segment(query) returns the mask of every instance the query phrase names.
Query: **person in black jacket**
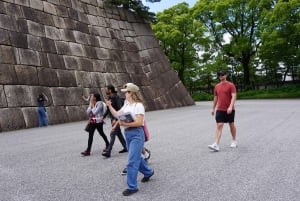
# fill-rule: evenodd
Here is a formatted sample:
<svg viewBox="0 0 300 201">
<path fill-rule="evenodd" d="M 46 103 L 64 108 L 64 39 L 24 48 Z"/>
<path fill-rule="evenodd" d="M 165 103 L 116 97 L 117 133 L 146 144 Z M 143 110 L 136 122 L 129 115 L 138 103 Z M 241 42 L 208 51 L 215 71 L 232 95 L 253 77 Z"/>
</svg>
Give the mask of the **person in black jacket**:
<svg viewBox="0 0 300 201">
<path fill-rule="evenodd" d="M 104 115 L 104 119 L 108 114 L 111 119 L 111 123 L 112 127 L 110 134 L 110 142 L 108 148 L 101 154 L 106 157 L 110 157 L 111 155 L 111 151 L 113 147 L 115 141 L 116 135 L 123 147 L 123 149 L 119 151 L 119 153 L 123 153 L 127 152 L 126 143 L 126 142 L 122 133 L 120 127 L 118 120 L 113 116 L 109 110 L 107 110 L 106 114 Z M 107 85 L 106 88 L 106 95 L 108 96 L 108 100 L 110 100 L 112 104 L 111 104 L 114 109 L 118 111 L 123 105 L 123 103 L 124 103 L 122 98 L 118 96 L 117 91 L 116 91 L 114 86 L 112 85 Z"/>
</svg>

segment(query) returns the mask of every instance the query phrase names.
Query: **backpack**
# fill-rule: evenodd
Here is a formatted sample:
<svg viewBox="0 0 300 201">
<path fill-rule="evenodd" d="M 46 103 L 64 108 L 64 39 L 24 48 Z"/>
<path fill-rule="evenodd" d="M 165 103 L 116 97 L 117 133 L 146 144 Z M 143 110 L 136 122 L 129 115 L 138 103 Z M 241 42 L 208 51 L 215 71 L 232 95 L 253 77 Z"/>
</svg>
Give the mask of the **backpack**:
<svg viewBox="0 0 300 201">
<path fill-rule="evenodd" d="M 107 106 L 102 100 L 101 102 L 103 107 L 102 111 L 101 116 L 105 116 L 103 115 L 105 114 L 107 110 Z"/>
</svg>

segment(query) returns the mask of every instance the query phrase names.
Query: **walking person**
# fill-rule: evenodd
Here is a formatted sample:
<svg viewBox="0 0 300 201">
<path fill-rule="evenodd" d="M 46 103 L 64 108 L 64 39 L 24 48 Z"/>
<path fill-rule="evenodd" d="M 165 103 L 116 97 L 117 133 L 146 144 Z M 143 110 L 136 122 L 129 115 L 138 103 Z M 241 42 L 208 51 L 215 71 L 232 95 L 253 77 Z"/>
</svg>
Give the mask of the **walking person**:
<svg viewBox="0 0 300 201">
<path fill-rule="evenodd" d="M 111 118 L 111 122 L 112 128 L 110 134 L 110 140 L 108 148 L 101 154 L 106 157 L 108 157 L 107 158 L 111 156 L 111 152 L 115 141 L 116 136 L 117 136 L 120 142 L 123 147 L 123 149 L 119 151 L 119 153 L 123 153 L 127 152 L 126 142 L 124 138 L 119 124 L 118 119 L 113 116 L 110 111 L 108 109 L 104 116 L 104 119 L 107 115 Z M 117 111 L 120 110 L 124 103 L 118 95 L 113 85 L 107 85 L 106 88 L 106 93 L 108 97 L 108 99 L 111 103 L 112 107 Z"/>
<path fill-rule="evenodd" d="M 129 112 L 132 114 L 133 121 L 129 122 L 119 120 L 119 124 L 124 127 L 125 131 L 125 135 L 128 153 L 127 170 L 127 189 L 123 191 L 123 196 L 130 196 L 138 191 L 138 186 L 137 181 L 138 171 L 140 171 L 144 176 L 140 182 L 148 182 L 150 178 L 154 173 L 154 169 L 150 168 L 146 161 L 142 158 L 141 153 L 144 145 L 145 137 L 143 129 L 144 120 L 145 116 L 145 110 L 140 92 L 139 91 L 139 87 L 132 83 L 127 83 L 120 91 L 125 92 L 126 102 L 122 108 L 118 111 L 114 110 L 112 106 L 110 101 L 106 102 L 111 113 L 116 117 L 119 115 Z"/>
<path fill-rule="evenodd" d="M 39 127 L 48 126 L 48 119 L 45 106 L 45 102 L 49 101 L 48 100 L 48 98 L 42 93 L 43 94 L 39 94 L 38 98 L 37 96 L 38 108 L 38 121 Z"/>
<path fill-rule="evenodd" d="M 221 81 L 215 86 L 214 91 L 214 95 L 213 106 L 211 114 L 216 116 L 215 117 L 217 125 L 215 136 L 215 142 L 207 147 L 213 151 L 217 151 L 221 150 L 219 145 L 222 133 L 222 128 L 223 130 L 224 123 L 229 123 L 230 130 L 232 137 L 232 141 L 230 146 L 231 148 L 235 148 L 237 147 L 236 136 L 236 128 L 234 122 L 235 114 L 235 110 L 234 106 L 236 99 L 236 89 L 235 85 L 231 82 L 227 81 L 227 75 L 226 71 L 223 70 L 218 73 L 219 80 Z"/>
<path fill-rule="evenodd" d="M 107 149 L 109 144 L 109 142 L 103 130 L 103 116 L 106 111 L 105 110 L 105 106 L 104 108 L 105 103 L 101 101 L 100 94 L 96 93 L 97 94 L 91 94 L 90 98 L 90 102 L 89 106 L 87 110 L 87 114 L 89 115 L 89 125 L 90 123 L 89 132 L 88 145 L 86 150 L 80 153 L 84 156 L 89 156 L 90 154 L 93 141 L 93 138 L 95 130 L 97 129 L 97 130 L 103 139 L 106 145 L 105 149 Z"/>
</svg>

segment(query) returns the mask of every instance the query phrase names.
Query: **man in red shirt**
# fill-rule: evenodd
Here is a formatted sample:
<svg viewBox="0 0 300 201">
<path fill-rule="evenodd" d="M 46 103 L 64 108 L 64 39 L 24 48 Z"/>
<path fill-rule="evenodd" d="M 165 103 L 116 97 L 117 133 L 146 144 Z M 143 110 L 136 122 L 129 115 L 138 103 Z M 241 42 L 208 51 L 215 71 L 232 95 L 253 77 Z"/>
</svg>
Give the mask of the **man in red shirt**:
<svg viewBox="0 0 300 201">
<path fill-rule="evenodd" d="M 236 128 L 234 123 L 235 111 L 234 105 L 236 100 L 236 89 L 235 85 L 231 82 L 227 81 L 227 75 L 226 71 L 221 70 L 218 74 L 219 80 L 220 78 L 220 83 L 217 84 L 214 89 L 214 95 L 213 106 L 211 114 L 214 115 L 215 114 L 215 120 L 216 118 L 217 127 L 215 137 L 215 141 L 212 145 L 207 146 L 214 151 L 218 151 L 220 150 L 219 145 L 220 140 L 224 123 L 229 123 L 229 125 L 232 137 L 232 142 L 230 146 L 231 148 L 235 148 L 237 147 L 236 138 Z M 215 109 L 216 111 L 216 115 L 215 113 Z"/>
</svg>

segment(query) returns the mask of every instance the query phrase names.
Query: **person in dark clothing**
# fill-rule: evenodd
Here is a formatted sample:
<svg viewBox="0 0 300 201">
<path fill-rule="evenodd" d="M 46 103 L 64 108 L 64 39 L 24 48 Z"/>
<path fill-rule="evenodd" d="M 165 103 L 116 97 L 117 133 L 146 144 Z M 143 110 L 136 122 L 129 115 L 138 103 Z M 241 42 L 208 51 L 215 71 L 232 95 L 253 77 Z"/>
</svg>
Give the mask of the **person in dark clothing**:
<svg viewBox="0 0 300 201">
<path fill-rule="evenodd" d="M 80 153 L 84 156 L 89 156 L 90 154 L 91 148 L 92 146 L 94 133 L 96 129 L 97 129 L 99 133 L 102 137 L 106 145 L 106 147 L 104 150 L 108 148 L 109 142 L 103 130 L 103 116 L 105 112 L 104 111 L 106 106 L 104 102 L 102 100 L 101 102 L 100 94 L 96 93 L 97 94 L 91 94 L 90 98 L 90 102 L 89 106 L 87 110 L 87 114 L 89 115 L 89 123 L 91 127 L 89 131 L 88 146 L 86 150 Z"/>
<path fill-rule="evenodd" d="M 48 126 L 48 119 L 45 106 L 45 102 L 49 101 L 48 100 L 47 97 L 43 94 L 39 94 L 38 99 L 37 97 L 38 107 L 38 119 L 39 127 L 46 126 Z"/>
<path fill-rule="evenodd" d="M 108 148 L 101 154 L 106 157 L 110 157 L 111 155 L 111 151 L 113 147 L 115 141 L 116 135 L 123 147 L 123 149 L 118 153 L 123 153 L 127 152 L 126 143 L 126 142 L 121 131 L 121 129 L 118 120 L 111 114 L 110 110 L 107 110 L 106 114 L 104 115 L 104 119 L 107 115 L 108 116 L 111 118 L 111 122 L 112 128 L 110 134 L 110 142 Z M 118 111 L 123 105 L 123 100 L 122 102 L 121 97 L 119 97 L 115 88 L 113 85 L 107 85 L 106 88 L 106 93 L 108 97 L 108 101 L 109 99 L 113 108 Z"/>
</svg>

